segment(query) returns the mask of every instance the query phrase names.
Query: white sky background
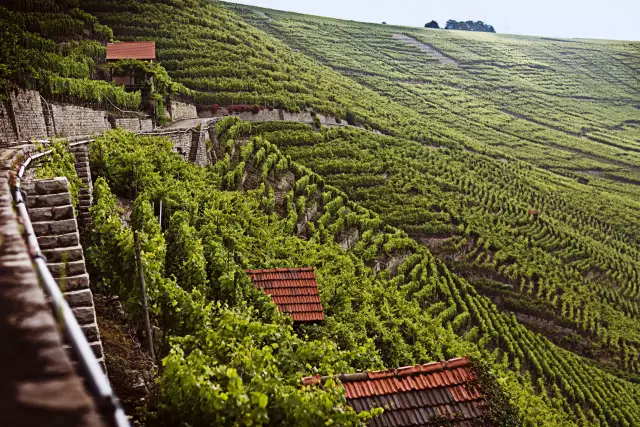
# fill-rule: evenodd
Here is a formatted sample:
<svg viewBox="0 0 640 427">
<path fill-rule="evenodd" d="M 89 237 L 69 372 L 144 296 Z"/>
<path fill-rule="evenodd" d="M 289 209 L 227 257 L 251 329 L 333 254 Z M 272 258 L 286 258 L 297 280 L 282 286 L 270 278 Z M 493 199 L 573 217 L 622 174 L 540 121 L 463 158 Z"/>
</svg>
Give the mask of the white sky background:
<svg viewBox="0 0 640 427">
<path fill-rule="evenodd" d="M 569 38 L 591 38 L 640 41 L 640 0 L 537 0 L 533 1 L 507 0 L 370 0 L 226 0 L 238 3 L 249 4 L 269 8 L 357 21 L 370 22 L 423 27 L 427 23 L 434 18 L 443 28 L 448 19 L 482 21 L 493 26 L 498 33 L 504 33 Z"/>
</svg>

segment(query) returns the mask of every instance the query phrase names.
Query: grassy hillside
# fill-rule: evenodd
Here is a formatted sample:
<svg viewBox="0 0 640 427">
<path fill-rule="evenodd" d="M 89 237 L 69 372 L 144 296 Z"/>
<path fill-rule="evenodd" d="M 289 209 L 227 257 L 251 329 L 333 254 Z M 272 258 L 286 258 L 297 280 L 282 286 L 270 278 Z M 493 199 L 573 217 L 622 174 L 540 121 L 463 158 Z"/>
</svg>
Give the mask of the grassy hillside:
<svg viewBox="0 0 640 427">
<path fill-rule="evenodd" d="M 620 368 L 622 377 L 638 378 L 638 285 L 640 278 L 638 267 L 638 182 L 640 122 L 639 43 L 625 42 L 570 40 L 418 29 L 358 23 L 231 5 L 248 21 L 268 31 L 296 49 L 399 104 L 413 108 L 432 126 L 449 128 L 465 150 L 437 150 L 402 139 L 391 139 L 368 135 L 330 136 L 326 145 L 300 145 L 289 152 L 352 196 L 438 253 L 457 272 L 467 278 L 503 308 L 521 314 L 520 319 L 564 347 L 599 361 L 602 365 Z M 527 215 L 530 210 L 540 211 L 540 216 Z"/>
<path fill-rule="evenodd" d="M 259 243 L 299 232 L 291 245 L 333 254 L 327 258 L 290 258 L 336 269 L 321 281 L 323 303 L 331 311 L 329 324 L 305 332 L 313 339 L 330 339 L 341 352 L 372 344 L 358 363 L 313 365 L 325 370 L 401 365 L 467 352 L 479 355 L 501 372 L 526 425 L 639 425 L 640 390 L 638 386 L 640 243 L 638 111 L 640 96 L 637 70 L 640 56 L 638 44 L 622 42 L 569 41 L 414 29 L 356 23 L 198 1 L 135 2 L 82 0 L 79 5 L 112 28 L 118 40 L 155 39 L 160 62 L 175 80 L 196 91 L 201 104 L 257 104 L 297 111 L 310 108 L 365 128 L 316 132 L 305 126 L 238 126 L 217 158 L 225 158 L 205 176 L 195 172 L 187 186 L 203 186 L 195 196 L 172 191 L 176 207 L 190 212 L 189 227 L 176 223 L 177 235 L 202 233 L 202 242 L 219 241 L 223 248 L 208 248 L 206 254 L 229 254 L 243 240 L 239 267 L 280 266 L 296 252 L 268 253 L 263 248 L 279 245 Z M 204 198 L 225 199 L 218 189 L 241 190 L 245 169 L 262 171 L 262 180 L 293 174 L 296 184 L 279 211 L 285 221 L 270 229 L 271 218 L 253 225 L 240 218 L 223 219 L 230 229 L 205 227 L 198 206 L 209 203 Z M 168 383 L 166 400 L 177 413 L 192 414 L 191 400 Z M 213 361 L 190 365 L 176 349 L 173 380 L 194 375 Z M 249 131 L 277 144 L 280 149 L 259 139 L 242 148 L 232 141 Z M 174 176 L 173 167 L 150 174 L 151 187 Z M 316 209 L 319 216 L 297 230 L 292 227 Z M 221 283 L 219 266 L 205 274 L 213 285 Z M 237 231 L 250 226 L 257 234 L 246 241 Z M 213 299 L 236 301 L 216 287 Z M 335 245 L 334 240 L 346 244 L 349 263 Z M 400 264 L 397 276 L 384 268 L 390 261 Z M 306 369 L 286 370 L 290 382 Z M 212 218 L 225 218 L 223 206 L 213 209 Z M 267 195 L 261 209 L 283 197 Z M 248 217 L 260 216 L 256 207 L 244 208 Z M 207 402 L 197 389 L 191 389 L 195 401 Z M 215 409 L 201 409 L 204 421 Z M 108 183 L 118 190 L 117 173 Z M 204 263 L 217 266 L 215 256 Z M 315 174 L 285 156 L 310 167 Z"/>
<path fill-rule="evenodd" d="M 586 174 L 593 171 L 614 179 L 637 175 L 640 158 L 640 73 L 640 43 L 586 40 L 565 40 L 459 31 L 444 31 L 357 23 L 232 5 L 247 20 L 270 32 L 294 48 L 385 96 L 417 111 L 432 122 L 456 130 L 460 136 L 479 142 L 497 152 L 504 152 L 543 167 L 567 173 Z"/>
</svg>

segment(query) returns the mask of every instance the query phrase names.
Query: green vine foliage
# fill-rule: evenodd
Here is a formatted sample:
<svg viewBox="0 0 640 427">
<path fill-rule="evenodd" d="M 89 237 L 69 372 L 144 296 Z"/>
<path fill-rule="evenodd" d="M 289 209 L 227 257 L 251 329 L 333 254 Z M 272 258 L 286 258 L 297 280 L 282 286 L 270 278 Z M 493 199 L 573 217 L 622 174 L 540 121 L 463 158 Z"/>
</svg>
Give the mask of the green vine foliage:
<svg viewBox="0 0 640 427">
<path fill-rule="evenodd" d="M 0 7 L 0 71 L 0 97 L 5 98 L 8 90 L 15 84 L 40 91 L 43 96 L 60 102 L 103 103 L 106 108 L 109 102 L 126 109 L 137 109 L 141 104 L 141 92 L 126 92 L 124 88 L 105 81 L 92 80 L 92 73 L 96 63 L 104 61 L 106 48 L 100 43 L 112 38 L 111 30 L 107 27 L 99 24 L 96 18 L 83 11 L 53 2 L 45 2 L 31 5 L 40 13 L 33 13 L 28 5 L 32 2 L 20 2 L 14 1 Z"/>
<path fill-rule="evenodd" d="M 36 178 L 47 179 L 58 177 L 66 177 L 69 184 L 69 190 L 74 208 L 77 208 L 79 191 L 83 184 L 79 177 L 75 168 L 75 158 L 69 147 L 69 141 L 64 139 L 54 139 L 46 146 L 38 145 L 39 152 L 51 150 L 50 154 L 39 159 L 35 171 Z"/>
</svg>

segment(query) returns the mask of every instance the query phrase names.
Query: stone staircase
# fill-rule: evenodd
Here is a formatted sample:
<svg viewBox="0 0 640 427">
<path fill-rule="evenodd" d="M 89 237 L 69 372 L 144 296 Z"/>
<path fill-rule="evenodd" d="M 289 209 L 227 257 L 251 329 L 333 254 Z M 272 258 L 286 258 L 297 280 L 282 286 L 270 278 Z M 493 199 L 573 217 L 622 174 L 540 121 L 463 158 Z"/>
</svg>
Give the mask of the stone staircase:
<svg viewBox="0 0 640 427">
<path fill-rule="evenodd" d="M 92 190 L 93 190 L 90 170 L 88 153 L 89 149 L 89 144 L 84 144 L 71 147 L 71 151 L 74 155 L 75 159 L 75 168 L 79 177 L 84 186 L 79 191 L 78 212 L 77 219 L 79 232 L 83 236 L 91 227 L 91 216 L 89 210 L 92 204 Z"/>
<path fill-rule="evenodd" d="M 27 204 L 30 218 L 42 252 L 46 258 L 48 267 L 56 280 L 101 365 L 106 371 L 102 346 L 97 324 L 92 292 L 89 287 L 89 276 L 86 270 L 83 249 L 80 243 L 80 236 L 66 177 L 25 182 L 22 187 L 27 193 Z M 82 204 L 91 200 L 91 193 L 80 196 L 79 211 L 82 214 L 84 208 L 88 214 L 88 207 Z"/>
</svg>

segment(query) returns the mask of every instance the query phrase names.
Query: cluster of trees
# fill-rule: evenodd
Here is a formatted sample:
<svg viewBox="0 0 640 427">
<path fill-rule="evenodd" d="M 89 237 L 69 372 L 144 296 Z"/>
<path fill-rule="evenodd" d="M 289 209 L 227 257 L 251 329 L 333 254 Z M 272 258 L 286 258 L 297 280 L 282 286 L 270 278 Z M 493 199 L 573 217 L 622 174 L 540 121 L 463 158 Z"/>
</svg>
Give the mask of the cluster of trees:
<svg viewBox="0 0 640 427">
<path fill-rule="evenodd" d="M 471 31 L 490 32 L 495 33 L 495 30 L 492 25 L 486 24 L 482 21 L 470 21 L 472 20 L 464 21 L 458 21 L 451 19 L 446 22 L 445 29 Z"/>
</svg>

